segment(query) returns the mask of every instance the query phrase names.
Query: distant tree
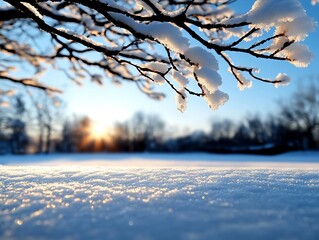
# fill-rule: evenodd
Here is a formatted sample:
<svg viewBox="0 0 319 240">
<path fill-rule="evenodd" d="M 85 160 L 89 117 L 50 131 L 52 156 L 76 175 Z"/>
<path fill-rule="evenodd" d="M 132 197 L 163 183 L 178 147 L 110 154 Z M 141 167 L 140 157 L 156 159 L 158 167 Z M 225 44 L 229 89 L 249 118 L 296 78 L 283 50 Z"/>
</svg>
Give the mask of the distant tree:
<svg viewBox="0 0 319 240">
<path fill-rule="evenodd" d="M 190 95 L 202 96 L 212 109 L 216 109 L 227 101 L 230 96 L 219 90 L 222 80 L 218 72 L 220 62 L 226 65 L 241 89 L 251 86 L 251 79 L 280 85 L 288 82 L 289 78 L 284 72 L 269 78 L 261 76 L 255 66 L 242 66 L 242 62 L 236 62 L 234 56 L 238 55 L 239 59 L 248 57 L 254 59 L 251 63 L 258 60 L 287 61 L 298 67 L 307 67 L 311 58 L 311 54 L 306 46 L 299 44 L 316 25 L 306 14 L 299 0 L 256 0 L 250 11 L 243 14 L 236 14 L 232 5 L 237 0 L 201 0 L 183 1 L 159 0 L 155 1 L 147 0 L 132 1 L 128 0 L 92 0 L 88 1 L 80 0 L 60 1 L 32 0 L 24 1 L 6 0 L 0 2 L 0 49 L 2 60 L 0 67 L 0 79 L 55 92 L 60 91 L 39 81 L 42 72 L 50 68 L 60 69 L 68 78 L 80 83 L 81 79 L 88 78 L 100 84 L 106 75 L 115 82 L 126 80 L 134 82 L 142 92 L 155 99 L 161 99 L 164 95 L 155 91 L 153 84 L 167 84 L 176 94 L 177 108 L 183 112 L 186 108 L 186 98 Z M 26 66 L 35 71 L 20 71 L 19 76 L 14 73 L 15 68 L 21 69 Z M 191 41 L 196 42 L 197 46 L 191 45 Z"/>
<path fill-rule="evenodd" d="M 73 125 L 71 121 L 68 120 L 64 122 L 63 126 L 60 140 L 57 146 L 57 151 L 62 152 L 76 152 L 77 150 L 77 141 L 76 137 L 78 136 L 74 136 L 72 125 L 73 127 Z"/>
<path fill-rule="evenodd" d="M 71 121 L 70 120 L 65 122 L 63 128 L 62 133 L 62 137 L 59 149 L 64 152 L 92 152 L 92 139 L 89 138 L 91 126 L 91 119 L 85 116 L 83 117 L 76 118 Z"/>
<path fill-rule="evenodd" d="M 31 100 L 32 105 L 30 111 L 30 115 L 32 115 L 33 121 L 32 119 L 33 124 L 32 128 L 37 138 L 37 153 L 48 153 L 54 150 L 53 144 L 53 135 L 57 135 L 59 125 L 62 125 L 63 120 L 63 114 L 62 110 L 64 106 L 62 100 L 56 97 L 48 95 L 42 92 L 32 93 L 28 91 L 28 94 Z"/>
<path fill-rule="evenodd" d="M 93 129 L 94 122 L 90 118 L 86 116 L 76 117 L 73 119 L 69 119 L 64 123 L 59 143 L 57 145 L 57 151 L 64 152 L 100 152 L 113 151 L 114 146 L 109 143 L 104 137 L 98 138 L 94 136 Z"/>
<path fill-rule="evenodd" d="M 312 81 L 310 84 L 299 87 L 297 91 L 292 94 L 289 99 L 285 99 L 281 101 L 280 106 L 279 117 L 279 121 L 286 129 L 285 136 L 286 134 L 286 141 L 298 147 L 305 148 L 314 148 L 319 147 L 319 85 L 316 81 Z"/>
<path fill-rule="evenodd" d="M 165 125 L 163 121 L 158 116 L 154 115 L 146 115 L 140 112 L 134 114 L 132 118 L 122 123 L 117 123 L 115 127 L 115 132 L 113 136 L 112 135 L 113 140 L 118 147 L 118 150 L 123 151 L 135 152 L 148 151 L 156 150 L 163 141 L 165 136 Z"/>
<path fill-rule="evenodd" d="M 30 142 L 30 138 L 27 133 L 27 123 L 28 119 L 26 115 L 27 111 L 26 104 L 24 99 L 22 95 L 16 95 L 8 99 L 6 110 L 0 109 L 1 116 L 0 117 L 0 138 L 3 141 L 7 141 L 6 145 L 8 149 L 7 150 L 14 154 L 22 154 L 27 152 L 27 147 Z"/>
</svg>

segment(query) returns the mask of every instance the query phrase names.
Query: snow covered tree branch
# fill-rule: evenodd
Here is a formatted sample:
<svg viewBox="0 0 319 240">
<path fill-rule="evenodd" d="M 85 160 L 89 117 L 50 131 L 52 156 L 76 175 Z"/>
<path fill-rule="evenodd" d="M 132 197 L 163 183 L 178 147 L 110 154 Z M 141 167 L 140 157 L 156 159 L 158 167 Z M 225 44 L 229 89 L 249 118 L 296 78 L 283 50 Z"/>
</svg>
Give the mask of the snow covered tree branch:
<svg viewBox="0 0 319 240">
<path fill-rule="evenodd" d="M 213 110 L 227 102 L 229 95 L 219 90 L 223 80 L 219 73 L 219 61 L 224 61 L 241 89 L 251 86 L 254 80 L 280 85 L 288 84 L 289 77 L 283 72 L 272 78 L 261 77 L 257 68 L 250 66 L 242 66 L 235 62 L 233 56 L 250 57 L 272 61 L 287 61 L 298 67 L 306 67 L 310 62 L 312 55 L 306 46 L 300 44 L 315 27 L 315 23 L 309 18 L 298 0 L 256 0 L 250 11 L 244 14 L 236 14 L 231 7 L 236 0 L 98 0 L 87 1 L 83 0 L 55 1 L 37 0 L 23 1 L 5 0 L 6 4 L 0 5 L 0 43 L 1 47 L 0 80 L 14 81 L 29 86 L 41 88 L 50 91 L 59 91 L 38 82 L 40 74 L 52 66 L 64 72 L 67 77 L 78 83 L 83 79 L 90 78 L 93 82 L 101 83 L 105 75 L 116 83 L 126 80 L 136 83 L 140 90 L 154 99 L 161 99 L 164 95 L 154 90 L 154 84 L 168 84 L 176 94 L 176 98 L 179 110 L 183 112 L 186 108 L 186 99 L 188 95 L 202 96 Z M 14 76 L 14 68 L 23 63 L 35 68 L 35 75 L 19 79 Z"/>
</svg>

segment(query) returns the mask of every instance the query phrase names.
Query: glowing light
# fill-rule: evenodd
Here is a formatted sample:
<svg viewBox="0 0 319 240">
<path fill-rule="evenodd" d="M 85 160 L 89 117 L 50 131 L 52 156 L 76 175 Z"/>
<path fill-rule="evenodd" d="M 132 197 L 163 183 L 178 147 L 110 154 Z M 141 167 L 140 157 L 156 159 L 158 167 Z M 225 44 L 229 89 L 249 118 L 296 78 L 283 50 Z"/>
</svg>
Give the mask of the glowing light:
<svg viewBox="0 0 319 240">
<path fill-rule="evenodd" d="M 94 121 L 96 122 L 92 122 L 91 128 L 90 130 L 90 134 L 92 138 L 97 139 L 106 139 L 107 137 L 107 129 L 106 125 L 100 122 Z"/>
</svg>

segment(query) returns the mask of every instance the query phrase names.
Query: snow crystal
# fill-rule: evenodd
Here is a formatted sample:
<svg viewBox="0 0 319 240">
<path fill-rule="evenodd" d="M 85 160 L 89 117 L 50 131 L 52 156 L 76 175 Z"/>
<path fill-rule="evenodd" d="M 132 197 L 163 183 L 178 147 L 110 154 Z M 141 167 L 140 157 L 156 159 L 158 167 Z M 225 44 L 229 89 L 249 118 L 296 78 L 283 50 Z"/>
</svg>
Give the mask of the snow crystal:
<svg viewBox="0 0 319 240">
<path fill-rule="evenodd" d="M 173 69 L 171 72 L 172 76 L 172 77 L 181 87 L 185 87 L 189 82 L 189 80 L 177 71 Z"/>
<path fill-rule="evenodd" d="M 228 94 L 225 93 L 219 90 L 217 90 L 213 93 L 209 94 L 207 90 L 206 93 L 204 97 L 205 100 L 208 104 L 213 110 L 216 110 L 226 102 L 230 99 L 229 98 Z"/>
</svg>

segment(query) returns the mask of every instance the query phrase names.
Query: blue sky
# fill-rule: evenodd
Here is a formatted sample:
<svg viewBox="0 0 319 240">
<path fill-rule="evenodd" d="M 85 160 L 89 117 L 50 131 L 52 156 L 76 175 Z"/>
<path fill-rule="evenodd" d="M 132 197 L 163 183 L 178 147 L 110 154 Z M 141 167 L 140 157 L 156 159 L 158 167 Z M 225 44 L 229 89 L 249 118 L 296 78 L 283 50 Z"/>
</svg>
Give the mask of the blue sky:
<svg viewBox="0 0 319 240">
<path fill-rule="evenodd" d="M 216 119 L 230 118 L 231 119 L 239 120 L 250 114 L 257 113 L 263 115 L 276 111 L 277 100 L 288 96 L 305 82 L 307 82 L 310 76 L 319 76 L 319 46 L 318 42 L 319 36 L 318 28 L 316 31 L 311 33 L 303 43 L 309 46 L 314 55 L 314 59 L 308 68 L 297 68 L 288 63 L 271 61 L 262 61 L 259 65 L 261 65 L 261 75 L 268 77 L 273 78 L 279 73 L 283 72 L 288 74 L 292 79 L 291 85 L 284 87 L 276 88 L 272 85 L 254 81 L 252 88 L 241 91 L 237 88 L 237 83 L 233 76 L 227 72 L 227 67 L 222 63 L 220 63 L 220 73 L 223 79 L 223 84 L 221 89 L 229 94 L 230 98 L 228 102 L 216 111 L 212 111 L 202 98 L 194 97 L 188 97 L 188 106 L 186 112 L 182 113 L 177 110 L 175 103 L 175 93 L 167 86 L 158 86 L 158 90 L 163 92 L 167 95 L 166 99 L 159 101 L 155 101 L 140 93 L 134 84 L 124 81 L 121 87 L 117 87 L 106 80 L 104 86 L 100 87 L 88 81 L 81 87 L 67 81 L 63 75 L 56 74 L 55 79 L 61 79 L 64 87 L 64 94 L 63 98 L 68 104 L 67 111 L 70 116 L 73 114 L 80 115 L 87 115 L 96 122 L 102 122 L 109 126 L 115 122 L 122 121 L 132 116 L 135 112 L 140 111 L 151 114 L 157 114 L 171 126 L 177 126 L 181 132 L 186 133 L 192 130 L 199 129 L 208 130 L 210 121 Z M 319 12 L 319 5 L 313 6 L 310 4 L 310 0 L 301 1 L 309 15 L 319 23 L 318 10 Z M 250 0 L 245 0 L 245 6 L 242 5 L 243 1 L 238 1 L 236 6 L 242 11 L 248 10 L 254 1 Z M 249 66 L 252 64 L 258 66 L 256 62 L 250 59 L 234 58 L 233 61 L 241 63 L 238 65 L 245 65 Z"/>
</svg>

